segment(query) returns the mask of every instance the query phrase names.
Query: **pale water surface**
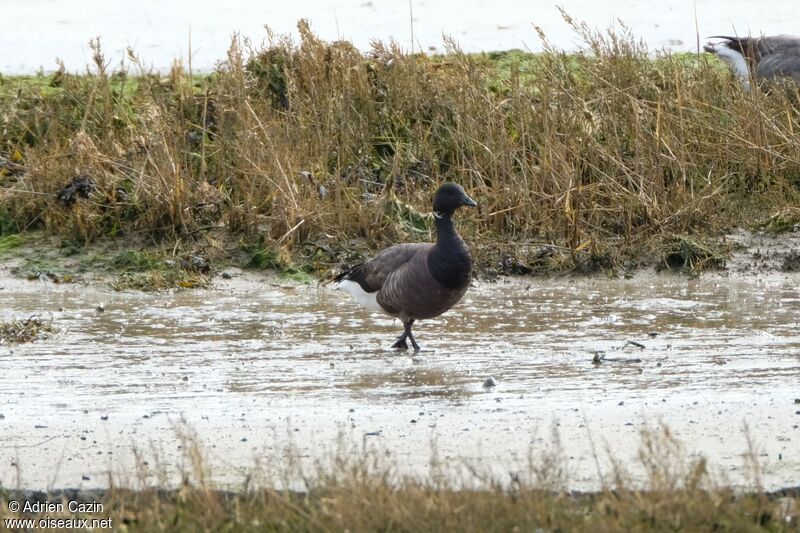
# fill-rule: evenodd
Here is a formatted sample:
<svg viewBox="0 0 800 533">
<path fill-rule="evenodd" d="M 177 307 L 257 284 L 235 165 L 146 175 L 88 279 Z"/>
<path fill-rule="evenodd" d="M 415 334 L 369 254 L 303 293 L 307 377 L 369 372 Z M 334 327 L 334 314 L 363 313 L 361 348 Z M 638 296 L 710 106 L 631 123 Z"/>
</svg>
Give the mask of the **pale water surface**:
<svg viewBox="0 0 800 533">
<path fill-rule="evenodd" d="M 474 463 L 495 471 L 515 471 L 531 451 L 535 455 L 550 449 L 555 428 L 570 469 L 570 487 L 595 489 L 609 472 L 608 455 L 634 466 L 642 429 L 666 423 L 692 454 L 708 456 L 715 473 L 736 484 L 745 483 L 746 423 L 764 467 L 764 483 L 771 488 L 800 484 L 800 293 L 797 276 L 687 278 L 644 274 L 632 280 L 578 279 L 523 279 L 477 284 L 445 319 L 422 322 L 415 333 L 423 351 L 416 357 L 388 349 L 400 329 L 398 322 L 361 310 L 342 293 L 315 286 L 285 286 L 241 272 L 212 290 L 157 294 L 119 293 L 84 287 L 0 279 L 0 320 L 37 315 L 50 318 L 63 331 L 53 339 L 16 347 L 0 346 L 3 373 L 0 389 L 0 486 L 48 487 L 104 485 L 109 471 L 131 476 L 134 448 L 171 472 L 163 479 L 174 482 L 185 460 L 175 430 L 183 419 L 197 433 L 214 480 L 235 484 L 259 461 L 264 462 L 290 444 L 309 460 L 324 459 L 342 433 L 360 449 L 380 449 L 406 473 L 425 476 L 434 442 L 439 458 L 454 464 Z M 600 351 L 606 362 L 594 366 L 591 359 Z M 495 388 L 482 387 L 489 375 L 498 382 Z"/>
<path fill-rule="evenodd" d="M 303 0 L 291 2 L 268 0 L 51 0 L 0 0 L 3 30 L 0 34 L 0 74 L 34 73 L 40 67 L 47 71 L 56 69 L 55 58 L 62 58 L 69 70 L 83 70 L 91 57 L 87 42 L 92 37 L 101 36 L 108 59 L 115 65 L 124 57 L 126 48 L 132 45 L 148 64 L 165 71 L 177 57 L 187 63 L 191 52 L 193 68 L 208 71 L 224 56 L 234 31 L 258 44 L 266 37 L 265 24 L 278 34 L 296 33 L 296 24 L 299 18 L 309 18 L 313 29 L 325 40 L 346 39 L 367 50 L 371 39 L 396 39 L 405 49 L 443 50 L 443 34 L 451 36 L 467 51 L 503 50 L 514 48 L 541 50 L 541 43 L 532 25 L 540 26 L 557 48 L 576 50 L 576 36 L 563 20 L 556 6 L 561 5 L 573 18 L 599 30 L 618 25 L 620 19 L 653 50 L 664 48 L 675 51 L 697 50 L 697 39 L 720 34 L 796 33 L 800 6 L 795 0 L 760 2 L 749 0 L 646 1 L 568 0 L 553 2 L 534 0 L 463 1 L 451 2 L 428 0 L 407 2 L 388 0 Z"/>
</svg>

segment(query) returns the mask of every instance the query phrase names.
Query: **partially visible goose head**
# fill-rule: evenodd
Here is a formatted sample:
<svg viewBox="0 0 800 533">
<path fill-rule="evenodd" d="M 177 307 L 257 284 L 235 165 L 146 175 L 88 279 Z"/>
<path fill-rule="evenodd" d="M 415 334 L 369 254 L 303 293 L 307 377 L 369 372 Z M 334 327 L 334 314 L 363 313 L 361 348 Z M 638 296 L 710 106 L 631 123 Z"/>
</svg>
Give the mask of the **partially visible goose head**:
<svg viewBox="0 0 800 533">
<path fill-rule="evenodd" d="M 450 218 L 459 207 L 466 206 L 475 207 L 477 204 L 473 199 L 469 197 L 461 186 L 454 183 L 448 182 L 439 187 L 435 194 L 433 201 L 433 207 L 434 215 L 439 218 L 443 217 Z"/>
<path fill-rule="evenodd" d="M 730 66 L 742 83 L 745 91 L 750 91 L 751 87 L 750 81 L 752 77 L 758 81 L 788 78 L 800 83 L 800 37 L 789 35 L 775 35 L 777 36 L 746 37 L 715 36 L 711 38 L 723 40 L 715 43 L 709 42 L 704 46 L 704 50 L 715 55 Z"/>
<path fill-rule="evenodd" d="M 718 43 L 707 43 L 704 47 L 704 51 L 715 55 L 730 67 L 733 72 L 740 80 L 746 93 L 750 91 L 750 69 L 743 54 L 729 46 L 728 42 L 722 42 Z"/>
</svg>

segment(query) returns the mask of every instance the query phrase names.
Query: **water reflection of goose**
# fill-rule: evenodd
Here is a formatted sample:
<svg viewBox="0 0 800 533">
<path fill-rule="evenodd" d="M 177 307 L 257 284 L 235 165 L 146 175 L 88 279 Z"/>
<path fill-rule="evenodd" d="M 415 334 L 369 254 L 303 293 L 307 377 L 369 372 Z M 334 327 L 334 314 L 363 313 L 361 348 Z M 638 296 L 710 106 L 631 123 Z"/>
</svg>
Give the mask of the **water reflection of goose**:
<svg viewBox="0 0 800 533">
<path fill-rule="evenodd" d="M 776 35 L 778 36 L 746 37 L 713 36 L 712 39 L 723 39 L 723 41 L 705 44 L 704 50 L 714 54 L 729 65 L 742 82 L 745 90 L 749 92 L 751 78 L 758 80 L 773 80 L 781 78 L 789 78 L 800 83 L 800 37 L 789 35 Z"/>
<path fill-rule="evenodd" d="M 472 262 L 466 246 L 456 230 L 451 217 L 460 206 L 475 206 L 476 204 L 458 184 L 446 183 L 436 191 L 433 202 L 437 240 L 436 244 L 425 243 L 399 244 L 384 250 L 372 259 L 338 275 L 335 279 L 337 288 L 349 293 L 357 302 L 371 310 L 384 313 L 400 319 L 404 326 L 404 331 L 392 347 L 407 349 L 406 339 L 410 341 L 415 351 L 420 350 L 411 331 L 414 320 L 433 318 L 447 311 L 461 299 L 470 283 Z"/>
</svg>

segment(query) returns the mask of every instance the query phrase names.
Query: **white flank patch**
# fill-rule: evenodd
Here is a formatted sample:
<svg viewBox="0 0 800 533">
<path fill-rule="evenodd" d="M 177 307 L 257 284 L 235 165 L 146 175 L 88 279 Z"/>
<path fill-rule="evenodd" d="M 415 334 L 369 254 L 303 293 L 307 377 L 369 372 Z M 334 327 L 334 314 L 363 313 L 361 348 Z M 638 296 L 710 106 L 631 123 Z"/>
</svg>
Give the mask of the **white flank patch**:
<svg viewBox="0 0 800 533">
<path fill-rule="evenodd" d="M 377 291 L 370 293 L 364 291 L 358 283 L 347 280 L 342 280 L 335 285 L 336 289 L 344 291 L 348 294 L 362 306 L 372 311 L 386 314 L 386 312 L 377 301 Z"/>
<path fill-rule="evenodd" d="M 713 49 L 713 53 L 725 62 L 730 65 L 736 74 L 741 80 L 746 91 L 750 91 L 750 74 L 748 66 L 744 56 L 737 51 L 730 48 L 722 44 L 709 44 L 709 47 Z"/>
</svg>

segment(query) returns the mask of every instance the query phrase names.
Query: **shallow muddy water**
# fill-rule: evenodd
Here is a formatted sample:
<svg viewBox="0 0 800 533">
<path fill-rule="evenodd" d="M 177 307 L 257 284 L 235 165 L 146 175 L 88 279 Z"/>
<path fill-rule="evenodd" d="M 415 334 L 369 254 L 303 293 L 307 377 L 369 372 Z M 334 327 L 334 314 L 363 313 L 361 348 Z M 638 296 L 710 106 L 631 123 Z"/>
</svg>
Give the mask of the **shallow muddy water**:
<svg viewBox="0 0 800 533">
<path fill-rule="evenodd" d="M 551 450 L 556 429 L 573 488 L 596 488 L 609 471 L 608 455 L 634 466 L 642 428 L 667 424 L 691 454 L 708 456 L 713 472 L 727 483 L 748 483 L 743 454 L 748 451 L 745 423 L 755 444 L 767 488 L 800 485 L 800 278 L 775 275 L 748 278 L 712 276 L 697 279 L 644 273 L 631 280 L 579 279 L 519 279 L 476 284 L 457 308 L 440 319 L 419 323 L 414 332 L 423 350 L 415 356 L 388 348 L 401 329 L 399 322 L 360 309 L 342 293 L 318 286 L 281 286 L 276 280 L 238 272 L 212 290 L 153 294 L 121 293 L 77 285 L 57 285 L 0 278 L 0 319 L 50 316 L 61 331 L 56 337 L 29 345 L 0 346 L 4 371 L 0 387 L 0 485 L 30 487 L 105 486 L 109 470 L 124 479 L 132 476 L 133 448 L 164 469 L 160 481 L 172 482 L 186 459 L 175 432 L 182 419 L 197 433 L 213 480 L 236 485 L 257 464 L 290 444 L 308 460 L 323 459 L 343 439 L 386 454 L 403 473 L 426 475 L 433 448 L 444 463 L 479 465 L 495 472 L 516 469 L 527 457 Z M 497 381 L 493 389 L 482 386 L 490 375 Z"/>
</svg>

